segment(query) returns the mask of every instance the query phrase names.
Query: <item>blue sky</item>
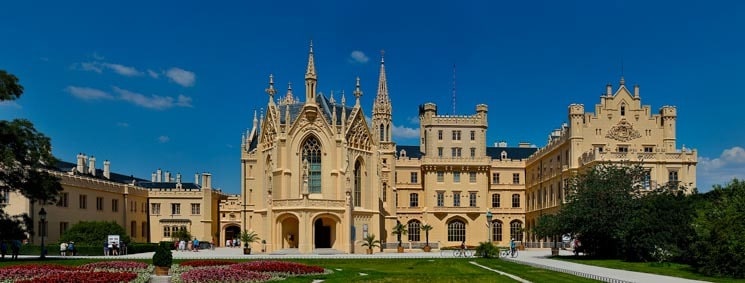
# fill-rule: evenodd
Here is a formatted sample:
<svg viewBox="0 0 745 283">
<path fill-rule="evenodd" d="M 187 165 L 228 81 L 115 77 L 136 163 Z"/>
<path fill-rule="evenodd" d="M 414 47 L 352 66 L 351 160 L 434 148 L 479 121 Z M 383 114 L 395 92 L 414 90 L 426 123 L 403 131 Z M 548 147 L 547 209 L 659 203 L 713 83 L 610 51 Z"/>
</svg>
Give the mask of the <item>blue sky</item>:
<svg viewBox="0 0 745 283">
<path fill-rule="evenodd" d="M 157 168 L 183 174 L 191 182 L 195 172 L 211 171 L 214 185 L 232 193 L 239 192 L 240 136 L 251 125 L 254 111 L 265 107 L 267 77 L 272 72 L 282 95 L 289 81 L 301 94 L 309 40 L 313 38 L 320 91 L 328 95 L 333 89 L 336 99 L 344 89 L 350 102 L 356 75 L 362 79 L 362 107 L 369 116 L 377 84 L 379 51 L 384 48 L 390 95 L 394 106 L 395 142 L 406 145 L 416 144 L 417 136 L 406 134 L 416 130 L 417 104 L 436 102 L 441 113 L 451 113 L 453 63 L 457 66 L 456 113 L 472 114 L 477 103 L 489 104 L 488 143 L 503 140 L 514 146 L 521 140 L 544 146 L 548 133 L 566 120 L 568 103 L 597 104 L 607 82 L 617 87 L 622 68 L 628 85 L 640 84 L 642 101 L 656 110 L 665 104 L 678 106 L 678 145 L 699 150 L 698 189 L 704 191 L 735 176 L 745 177 L 745 131 L 741 108 L 745 101 L 741 84 L 745 76 L 745 4 L 737 1 L 578 1 L 306 1 L 302 3 L 279 1 L 228 1 L 217 3 L 189 1 L 82 1 L 60 2 L 14 1 L 3 4 L 0 20 L 0 67 L 18 76 L 26 90 L 20 101 L 0 104 L 0 119 L 27 118 L 52 139 L 55 156 L 73 163 L 78 152 L 96 156 L 99 166 L 108 158 L 115 172 L 147 178 Z"/>
</svg>

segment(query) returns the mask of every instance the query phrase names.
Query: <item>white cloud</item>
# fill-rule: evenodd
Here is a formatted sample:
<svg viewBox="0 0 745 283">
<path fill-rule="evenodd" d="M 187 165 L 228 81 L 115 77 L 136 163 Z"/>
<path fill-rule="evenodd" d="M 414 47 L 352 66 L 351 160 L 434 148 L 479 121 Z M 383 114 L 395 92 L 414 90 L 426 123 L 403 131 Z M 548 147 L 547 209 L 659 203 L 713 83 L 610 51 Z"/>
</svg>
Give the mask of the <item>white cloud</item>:
<svg viewBox="0 0 745 283">
<path fill-rule="evenodd" d="M 745 149 L 739 146 L 735 146 L 724 150 L 718 158 L 699 157 L 697 171 L 697 179 L 699 191 L 703 192 L 711 190 L 712 186 L 716 184 L 724 185 L 735 178 L 741 179 L 745 179 Z"/>
<path fill-rule="evenodd" d="M 130 126 L 128 123 L 124 122 L 118 122 L 115 124 L 119 127 L 126 128 Z"/>
<path fill-rule="evenodd" d="M 393 125 L 392 134 L 394 138 L 399 139 L 408 139 L 419 138 L 419 128 L 411 128 L 403 126 L 399 126 Z"/>
<path fill-rule="evenodd" d="M 79 68 L 82 70 L 86 71 L 90 71 L 98 73 L 102 73 L 103 71 L 103 69 L 99 62 L 84 62 L 79 64 Z"/>
<path fill-rule="evenodd" d="M 104 91 L 97 89 L 85 87 L 69 86 L 64 90 L 76 97 L 80 99 L 87 100 L 110 99 L 114 98 L 112 95 Z"/>
<path fill-rule="evenodd" d="M 160 110 L 169 108 L 173 107 L 173 103 L 174 99 L 171 97 L 154 95 L 148 96 L 138 93 L 133 92 L 116 87 L 114 87 L 114 91 L 118 93 L 121 99 L 135 104 L 147 108 L 156 109 Z"/>
<path fill-rule="evenodd" d="M 366 63 L 370 60 L 369 59 L 362 51 L 356 50 L 352 52 L 351 51 L 350 57 L 351 61 L 359 63 Z"/>
<path fill-rule="evenodd" d="M 162 143 L 166 143 L 171 139 L 168 136 L 162 135 L 157 138 L 158 142 Z"/>
<path fill-rule="evenodd" d="M 149 76 L 155 79 L 158 79 L 160 75 L 160 74 L 150 69 L 148 69 L 147 72 Z"/>
<path fill-rule="evenodd" d="M 178 84 L 184 87 L 188 87 L 193 86 L 196 78 L 194 73 L 177 67 L 174 67 L 166 71 L 165 75 L 173 81 Z"/>
<path fill-rule="evenodd" d="M 407 119 L 408 122 L 412 124 L 418 124 L 416 125 L 420 124 L 420 118 L 417 116 L 412 116 Z"/>
<path fill-rule="evenodd" d="M 180 94 L 177 99 L 176 105 L 182 107 L 193 107 L 192 102 L 192 98 L 187 96 L 182 95 Z"/>
<path fill-rule="evenodd" d="M 14 101 L 0 101 L 0 107 L 8 107 L 20 109 L 23 107 L 21 105 Z"/>
<path fill-rule="evenodd" d="M 102 63 L 103 66 L 110 69 L 116 73 L 125 76 L 139 76 L 144 74 L 136 69 L 137 68 L 122 65 L 120 64 L 106 63 Z"/>
</svg>

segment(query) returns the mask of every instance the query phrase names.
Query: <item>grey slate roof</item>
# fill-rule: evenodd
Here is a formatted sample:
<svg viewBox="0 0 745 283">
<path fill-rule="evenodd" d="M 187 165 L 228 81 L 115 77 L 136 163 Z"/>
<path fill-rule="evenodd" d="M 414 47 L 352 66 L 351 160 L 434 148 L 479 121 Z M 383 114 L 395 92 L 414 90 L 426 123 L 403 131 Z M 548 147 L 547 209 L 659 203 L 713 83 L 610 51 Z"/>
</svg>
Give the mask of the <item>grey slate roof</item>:
<svg viewBox="0 0 745 283">
<path fill-rule="evenodd" d="M 487 147 L 486 152 L 487 156 L 488 156 L 495 160 L 501 160 L 501 154 L 504 150 L 507 154 L 507 159 L 526 159 L 538 149 L 536 148 L 506 147 Z M 396 156 L 401 157 L 402 150 L 405 150 L 406 156 L 410 158 L 417 159 L 421 158 L 423 155 L 420 151 L 420 146 L 400 145 L 396 145 Z"/>
<path fill-rule="evenodd" d="M 149 189 L 175 189 L 177 183 L 173 182 L 152 182 L 149 180 L 135 177 L 131 175 L 129 176 L 112 172 L 110 172 L 110 178 L 108 179 L 103 176 L 103 170 L 97 168 L 95 176 L 85 173 L 76 172 L 76 175 L 80 175 L 103 180 L 124 184 L 131 184 L 133 183 L 138 186 Z M 77 167 L 77 165 L 73 163 L 63 161 L 59 161 L 57 165 L 58 172 L 70 172 L 72 169 Z M 194 189 L 198 190 L 202 188 L 194 183 L 182 183 L 182 189 Z"/>
</svg>

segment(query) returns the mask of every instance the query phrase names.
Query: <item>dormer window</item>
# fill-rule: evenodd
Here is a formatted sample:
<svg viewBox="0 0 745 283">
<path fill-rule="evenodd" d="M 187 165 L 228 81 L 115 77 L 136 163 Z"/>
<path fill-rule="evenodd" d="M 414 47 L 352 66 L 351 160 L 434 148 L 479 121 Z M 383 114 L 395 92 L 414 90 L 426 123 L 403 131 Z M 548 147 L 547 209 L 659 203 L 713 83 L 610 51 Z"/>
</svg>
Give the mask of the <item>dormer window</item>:
<svg viewBox="0 0 745 283">
<path fill-rule="evenodd" d="M 621 116 L 625 116 L 626 108 L 624 104 L 622 104 L 620 110 L 620 114 Z"/>
</svg>

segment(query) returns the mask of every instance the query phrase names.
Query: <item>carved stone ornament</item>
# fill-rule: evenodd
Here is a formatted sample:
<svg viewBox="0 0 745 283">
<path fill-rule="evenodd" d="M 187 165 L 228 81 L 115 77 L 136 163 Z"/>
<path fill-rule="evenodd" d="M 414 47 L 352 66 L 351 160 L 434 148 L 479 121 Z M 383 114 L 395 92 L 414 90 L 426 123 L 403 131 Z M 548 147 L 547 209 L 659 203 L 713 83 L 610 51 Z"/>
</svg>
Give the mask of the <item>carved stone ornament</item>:
<svg viewBox="0 0 745 283">
<path fill-rule="evenodd" d="M 605 137 L 617 140 L 623 142 L 625 142 L 641 137 L 641 135 L 638 131 L 633 129 L 633 125 L 629 123 L 626 119 L 622 119 L 619 123 L 611 128 L 608 132 Z"/>
</svg>

